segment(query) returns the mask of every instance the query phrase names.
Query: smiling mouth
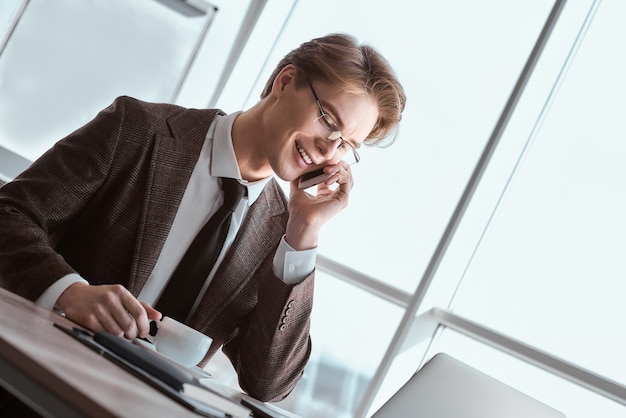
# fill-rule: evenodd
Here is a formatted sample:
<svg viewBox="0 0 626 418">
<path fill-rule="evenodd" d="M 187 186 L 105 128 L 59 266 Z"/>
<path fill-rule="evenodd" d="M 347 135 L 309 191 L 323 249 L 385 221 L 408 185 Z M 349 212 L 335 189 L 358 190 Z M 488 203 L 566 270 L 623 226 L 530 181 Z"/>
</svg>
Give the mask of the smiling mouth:
<svg viewBox="0 0 626 418">
<path fill-rule="evenodd" d="M 313 162 L 309 155 L 306 152 L 300 145 L 301 144 L 296 143 L 296 146 L 298 151 L 302 157 L 305 162 L 309 165 L 311 165 Z"/>
</svg>

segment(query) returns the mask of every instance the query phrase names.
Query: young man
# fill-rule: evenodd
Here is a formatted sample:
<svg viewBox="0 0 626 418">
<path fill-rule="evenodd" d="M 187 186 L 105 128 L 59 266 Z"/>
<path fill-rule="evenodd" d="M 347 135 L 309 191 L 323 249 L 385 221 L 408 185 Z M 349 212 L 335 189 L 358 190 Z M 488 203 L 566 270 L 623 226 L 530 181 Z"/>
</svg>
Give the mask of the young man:
<svg viewBox="0 0 626 418">
<path fill-rule="evenodd" d="M 263 401 L 277 401 L 287 396 L 300 378 L 310 353 L 309 323 L 312 304 L 315 254 L 319 229 L 347 205 L 353 181 L 347 159 L 358 160 L 357 149 L 364 143 L 374 144 L 393 135 L 404 107 L 405 95 L 390 66 L 377 52 L 346 35 L 329 35 L 303 44 L 283 58 L 266 84 L 260 102 L 248 110 L 227 115 L 217 110 L 186 109 L 168 104 L 151 104 L 122 96 L 89 123 L 63 139 L 12 182 L 0 188 L 0 285 L 51 309 L 62 311 L 69 319 L 94 331 L 104 330 L 130 339 L 148 334 L 150 320 L 169 314 L 157 309 L 169 279 L 199 230 L 223 202 L 222 178 L 233 178 L 246 187 L 246 193 L 235 209 L 226 240 L 215 265 L 182 320 L 213 338 L 213 343 L 202 365 L 221 347 L 237 371 L 242 390 Z M 298 177 L 320 167 L 331 176 L 312 195 L 298 188 Z M 272 175 L 291 182 L 288 201 Z"/>
</svg>

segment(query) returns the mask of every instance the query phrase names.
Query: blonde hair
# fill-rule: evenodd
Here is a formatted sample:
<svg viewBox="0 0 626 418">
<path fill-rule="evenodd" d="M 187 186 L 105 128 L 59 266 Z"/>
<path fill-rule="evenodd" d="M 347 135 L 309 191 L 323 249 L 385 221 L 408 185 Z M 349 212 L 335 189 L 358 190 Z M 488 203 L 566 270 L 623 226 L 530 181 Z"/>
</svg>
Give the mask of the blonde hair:
<svg viewBox="0 0 626 418">
<path fill-rule="evenodd" d="M 350 93 L 368 95 L 377 103 L 379 114 L 378 120 L 364 142 L 369 145 L 389 146 L 397 138 L 397 130 L 406 102 L 405 92 L 394 71 L 385 58 L 372 47 L 365 44 L 359 44 L 354 37 L 344 34 L 331 34 L 304 43 L 287 54 L 278 64 L 269 78 L 261 95 L 262 99 L 270 94 L 275 78 L 286 65 L 293 64 L 304 77 L 298 77 L 297 82 L 299 87 L 306 85 L 305 77 L 327 81 Z"/>
</svg>

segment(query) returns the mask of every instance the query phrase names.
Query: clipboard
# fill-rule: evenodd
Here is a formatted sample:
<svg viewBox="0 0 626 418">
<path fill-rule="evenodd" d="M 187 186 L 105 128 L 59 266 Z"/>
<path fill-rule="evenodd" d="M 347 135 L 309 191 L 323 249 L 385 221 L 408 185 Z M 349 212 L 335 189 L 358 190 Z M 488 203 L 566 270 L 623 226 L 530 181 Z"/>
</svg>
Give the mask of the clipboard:
<svg viewBox="0 0 626 418">
<path fill-rule="evenodd" d="M 69 328 L 54 322 L 54 326 L 134 375 L 185 407 L 200 415 L 210 418 L 227 418 L 231 416 L 222 410 L 187 396 L 182 391 L 184 385 L 198 386 L 205 390 L 210 391 L 206 386 L 201 385 L 198 380 L 191 372 L 187 373 L 173 365 L 156 354 L 131 342 L 104 332 L 93 333 L 77 327 Z"/>
</svg>

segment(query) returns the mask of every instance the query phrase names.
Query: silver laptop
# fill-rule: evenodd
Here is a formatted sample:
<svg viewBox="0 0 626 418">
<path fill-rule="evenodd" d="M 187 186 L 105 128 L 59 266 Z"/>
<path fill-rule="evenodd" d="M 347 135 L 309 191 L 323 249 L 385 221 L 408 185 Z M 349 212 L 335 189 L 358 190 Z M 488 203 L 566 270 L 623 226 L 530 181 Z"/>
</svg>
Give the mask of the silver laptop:
<svg viewBox="0 0 626 418">
<path fill-rule="evenodd" d="M 400 418 L 404 417 L 429 418 L 564 418 L 564 414 L 465 364 L 444 353 L 439 353 L 434 356 L 391 398 L 374 414 L 371 418 Z"/>
</svg>

